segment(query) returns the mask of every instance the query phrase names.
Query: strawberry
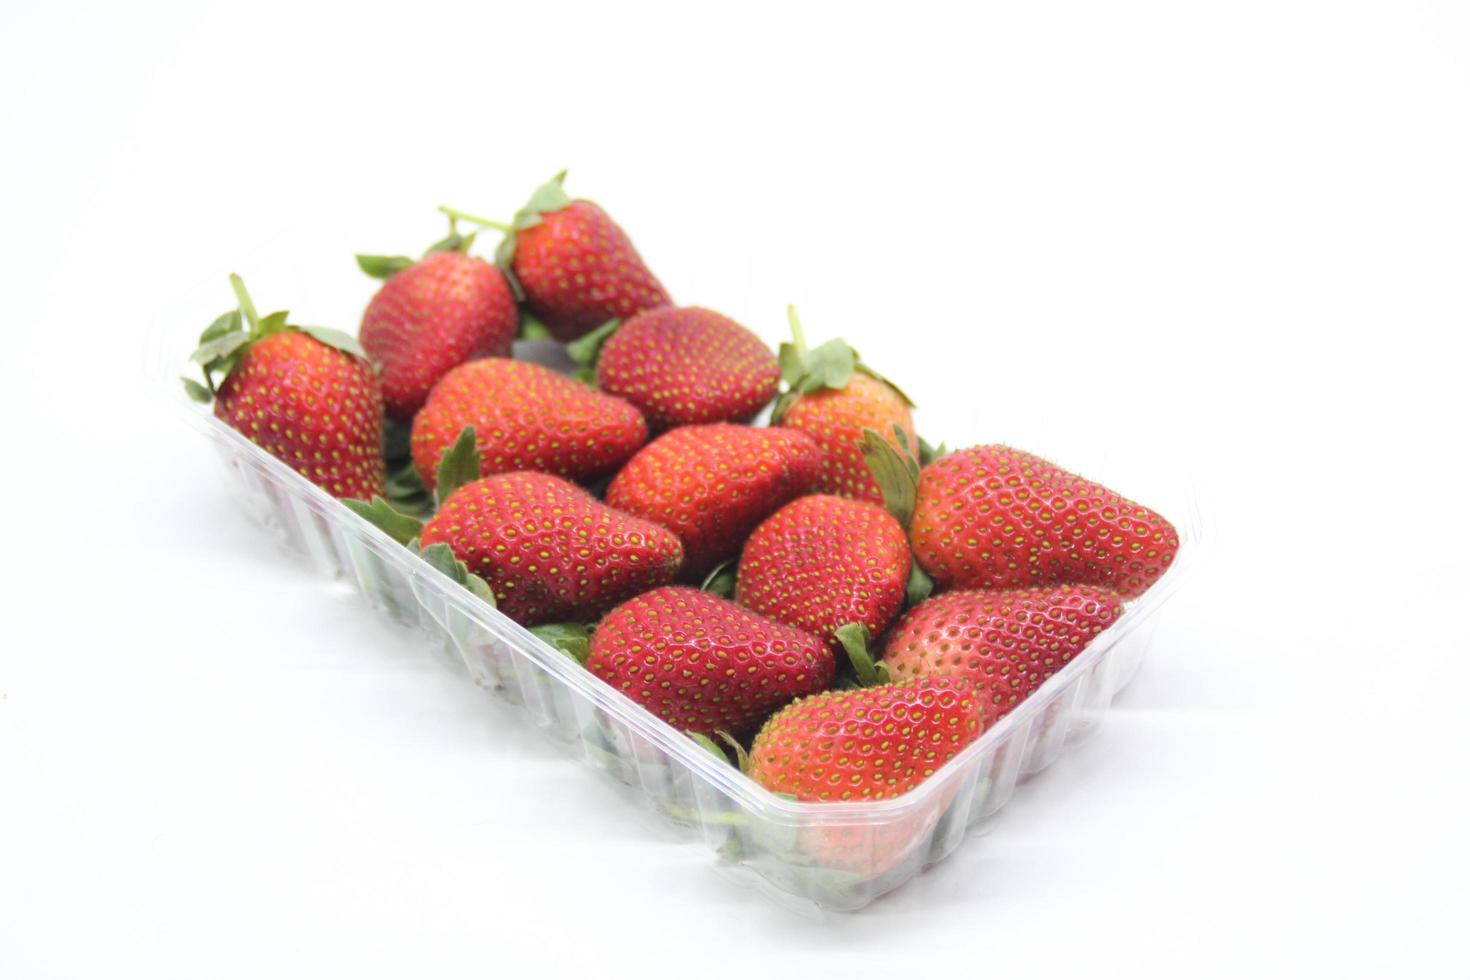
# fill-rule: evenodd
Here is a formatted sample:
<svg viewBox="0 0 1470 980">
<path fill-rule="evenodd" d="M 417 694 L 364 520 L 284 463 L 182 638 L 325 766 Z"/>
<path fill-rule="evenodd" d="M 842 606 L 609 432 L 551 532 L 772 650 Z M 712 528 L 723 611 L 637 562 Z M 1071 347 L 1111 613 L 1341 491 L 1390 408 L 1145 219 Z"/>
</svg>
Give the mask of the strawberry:
<svg viewBox="0 0 1470 980">
<path fill-rule="evenodd" d="M 927 677 L 879 687 L 834 691 L 799 699 L 773 716 L 758 733 L 743 766 L 748 775 L 773 792 L 791 795 L 804 802 L 862 802 L 888 799 L 912 790 L 971 743 L 994 721 L 984 704 L 964 678 Z M 821 823 L 797 829 L 796 846 L 801 855 L 818 866 L 868 878 L 888 872 L 919 852 L 958 790 L 948 786 L 894 819 L 874 824 Z"/>
<path fill-rule="evenodd" d="M 612 609 L 592 633 L 587 668 L 673 726 L 709 736 L 721 731 L 737 736 L 749 735 L 774 711 L 797 697 L 824 690 L 832 681 L 835 668 L 832 652 L 816 637 L 745 610 L 725 599 L 692 588 L 675 586 L 649 591 Z"/>
<path fill-rule="evenodd" d="M 647 426 L 640 412 L 626 401 L 598 392 L 577 381 L 537 364 L 500 358 L 488 358 L 461 364 L 442 377 L 413 421 L 410 445 L 413 459 L 426 484 L 431 488 L 440 459 L 467 425 L 476 428 L 482 475 L 519 470 L 535 470 L 586 482 L 615 472 L 647 439 Z"/>
<path fill-rule="evenodd" d="M 512 273 L 530 311 L 558 341 L 571 341 L 616 318 L 627 318 L 645 310 L 666 306 L 671 302 L 668 294 L 644 263 L 626 233 L 596 203 L 571 199 L 563 189 L 564 171 L 536 191 L 509 226 L 445 208 L 447 214 L 507 232 L 496 257 L 501 266 Z"/>
<path fill-rule="evenodd" d="M 950 592 L 925 600 L 905 613 L 886 638 L 882 663 L 894 681 L 941 674 L 968 678 L 993 708 L 995 717 L 1002 717 L 1069 662 L 1122 613 L 1122 601 L 1116 593 L 1086 585 L 1058 585 L 1031 589 Z"/>
<path fill-rule="evenodd" d="M 994 719 L 969 682 L 962 678 L 937 676 L 872 687 L 822 693 L 798 699 L 772 716 L 756 735 L 749 754 L 748 774 L 765 788 L 808 802 L 863 801 L 889 799 L 911 790 L 974 741 Z"/>
<path fill-rule="evenodd" d="M 391 418 L 408 422 L 421 407 L 435 383 L 454 366 L 479 357 L 509 355 L 519 324 L 515 298 L 501 270 L 485 260 L 465 254 L 474 236 L 460 236 L 452 227 L 450 236 L 417 261 L 403 257 L 357 256 L 360 267 L 371 275 L 387 280 L 368 304 L 358 333 L 363 347 L 380 368 L 387 411 Z"/>
<path fill-rule="evenodd" d="M 508 472 L 476 480 L 455 488 L 423 528 L 419 538 L 425 549 L 440 542 L 490 587 L 500 611 L 525 626 L 562 620 L 591 621 L 629 597 L 673 581 L 683 554 L 677 537 L 660 526 L 608 507 L 576 485 L 552 475 L 535 472 Z"/>
<path fill-rule="evenodd" d="M 911 412 L 912 404 L 902 391 L 867 368 L 852 349 L 841 340 L 831 340 L 809 351 L 794 308 L 787 309 L 795 343 L 781 345 L 780 364 L 788 389 L 776 403 L 771 422 L 811 434 L 825 454 L 818 490 L 876 503 L 884 502 L 883 492 L 865 464 L 862 446 L 865 429 L 875 430 L 896 449 L 908 452 L 908 447 L 918 445 Z"/>
<path fill-rule="evenodd" d="M 354 339 L 336 329 L 291 326 L 284 311 L 259 316 L 239 276 L 230 276 L 240 306 L 220 317 L 204 332 L 192 359 L 203 368 L 204 384 L 185 378 L 186 391 L 199 402 L 214 400 L 214 415 L 336 497 L 367 497 L 384 492 L 385 466 L 382 453 L 383 397 L 379 382 Z"/>
<path fill-rule="evenodd" d="M 764 615 L 815 634 L 837 646 L 839 628 L 857 623 L 874 635 L 881 633 L 897 614 L 904 601 L 911 570 L 911 557 L 905 532 L 897 520 L 879 505 L 830 495 L 816 495 L 796 499 L 759 525 L 747 541 L 738 566 L 736 601 Z"/>
<path fill-rule="evenodd" d="M 625 398 L 640 409 L 654 432 L 678 426 L 723 422 L 749 422 L 776 394 L 781 372 L 776 357 L 755 334 L 720 313 L 697 307 L 668 307 L 643 312 L 623 322 L 602 344 L 596 360 L 596 377 L 600 389 Z"/>
<path fill-rule="evenodd" d="M 1059 583 L 1089 584 L 1111 589 L 1128 599 L 1140 595 L 1167 570 L 1180 545 L 1176 529 L 1159 514 L 1034 455 L 998 444 L 962 450 L 935 460 L 921 472 L 910 531 L 915 557 L 939 589 L 1014 588 Z"/>
<path fill-rule="evenodd" d="M 803 433 L 787 430 L 720 424 L 674 428 L 640 450 L 614 478 L 605 497 L 610 505 L 655 522 L 678 534 L 685 548 L 684 575 L 695 582 L 718 564 L 738 554 L 744 541 L 761 521 L 792 499 L 809 491 L 817 479 L 821 454 L 815 443 Z"/>
</svg>

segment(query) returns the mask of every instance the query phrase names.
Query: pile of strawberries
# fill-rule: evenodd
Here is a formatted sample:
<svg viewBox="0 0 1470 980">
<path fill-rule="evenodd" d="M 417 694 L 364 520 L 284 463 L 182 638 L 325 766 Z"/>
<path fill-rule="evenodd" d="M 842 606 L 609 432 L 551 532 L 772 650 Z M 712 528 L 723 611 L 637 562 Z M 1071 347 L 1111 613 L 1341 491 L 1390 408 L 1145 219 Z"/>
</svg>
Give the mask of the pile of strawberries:
<svg viewBox="0 0 1470 980">
<path fill-rule="evenodd" d="M 675 306 L 621 228 L 595 203 L 568 198 L 559 175 L 505 225 L 446 208 L 451 233 L 421 257 L 358 256 L 363 271 L 386 280 L 367 305 L 357 337 L 259 314 L 238 278 L 231 277 L 239 304 L 206 329 L 193 359 L 204 375 L 185 386 L 224 421 L 514 619 L 578 659 L 596 676 L 718 753 L 729 745 L 750 776 L 772 791 L 808 801 L 878 800 L 901 794 L 925 779 L 1061 669 L 1167 570 L 1179 544 L 1175 528 L 1159 514 L 1026 452 L 996 444 L 946 452 L 917 437 L 909 398 L 838 339 L 809 348 L 792 310 L 793 340 L 775 353 L 745 327 L 710 309 Z M 517 337 L 559 341 L 583 371 L 568 375 L 510 355 Z M 493 262 L 471 255 L 476 236 L 460 226 L 497 227 L 504 235 Z M 770 405 L 769 425 L 751 424 Z"/>
</svg>

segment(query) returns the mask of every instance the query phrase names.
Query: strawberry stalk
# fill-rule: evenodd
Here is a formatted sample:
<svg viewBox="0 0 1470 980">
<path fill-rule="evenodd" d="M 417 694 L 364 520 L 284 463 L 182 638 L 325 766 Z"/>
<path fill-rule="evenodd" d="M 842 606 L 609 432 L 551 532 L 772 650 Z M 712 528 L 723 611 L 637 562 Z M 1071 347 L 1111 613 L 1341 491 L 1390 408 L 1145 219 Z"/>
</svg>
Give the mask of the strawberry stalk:
<svg viewBox="0 0 1470 980">
<path fill-rule="evenodd" d="M 509 234 L 516 229 L 511 224 L 482 217 L 442 204 L 438 209 L 453 221 L 462 220 L 472 224 Z"/>
</svg>

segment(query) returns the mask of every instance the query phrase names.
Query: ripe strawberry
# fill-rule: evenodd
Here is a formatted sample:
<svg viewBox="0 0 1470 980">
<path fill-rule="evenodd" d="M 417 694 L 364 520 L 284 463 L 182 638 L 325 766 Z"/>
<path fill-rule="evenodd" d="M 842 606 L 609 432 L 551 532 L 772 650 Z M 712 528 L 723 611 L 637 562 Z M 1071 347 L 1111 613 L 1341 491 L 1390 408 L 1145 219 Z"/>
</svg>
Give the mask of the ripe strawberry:
<svg viewBox="0 0 1470 980">
<path fill-rule="evenodd" d="M 218 318 L 204 333 L 192 359 L 203 368 L 205 385 L 185 379 L 186 390 L 198 401 L 214 400 L 215 415 L 335 497 L 370 497 L 384 492 L 385 466 L 382 454 L 383 398 L 378 380 L 352 337 L 332 329 L 289 325 L 284 310 L 260 318 L 239 276 L 230 276 L 240 307 Z"/>
<path fill-rule="evenodd" d="M 436 382 L 453 367 L 475 358 L 508 355 L 519 325 L 515 299 L 501 271 L 490 263 L 451 248 L 430 253 L 420 260 L 374 256 L 358 256 L 363 270 L 388 278 L 366 307 L 359 332 L 363 347 L 380 368 L 387 411 L 392 418 L 408 422 L 422 405 Z"/>
<path fill-rule="evenodd" d="M 876 687 L 830 692 L 800 699 L 773 716 L 757 735 L 745 766 L 747 774 L 773 792 L 789 794 L 805 802 L 858 802 L 888 799 L 910 791 L 976 739 L 994 720 L 963 678 L 935 677 Z M 824 822 L 797 830 L 797 849 L 816 865 L 867 878 L 886 873 L 910 858 L 921 860 L 922 847 L 957 793 L 956 787 L 946 787 L 895 818 L 877 823 L 836 824 Z"/>
<path fill-rule="evenodd" d="M 677 537 L 662 527 L 610 508 L 573 483 L 544 473 L 513 471 L 477 480 L 456 488 L 424 526 L 420 538 L 423 547 L 445 542 L 468 570 L 487 582 L 502 613 L 525 625 L 567 620 L 589 622 L 633 595 L 672 582 L 683 554 Z"/>
<path fill-rule="evenodd" d="M 916 559 L 940 589 L 1013 588 L 1066 582 L 1102 586 L 1130 599 L 1142 593 L 1166 571 L 1180 545 L 1176 529 L 1159 514 L 1031 454 L 998 444 L 961 450 L 933 461 L 921 474 L 910 532 Z"/>
<path fill-rule="evenodd" d="M 749 756 L 748 774 L 767 789 L 808 802 L 886 800 L 911 790 L 974 741 L 994 719 L 966 679 L 951 677 L 923 677 L 900 683 L 822 693 L 798 699 L 771 717 L 756 735 Z"/>
<path fill-rule="evenodd" d="M 1058 585 L 1031 589 L 950 592 L 923 601 L 902 616 L 885 641 L 883 662 L 893 680 L 939 675 L 964 676 L 974 683 L 978 693 L 992 705 L 995 717 L 1001 718 L 1070 661 L 1122 613 L 1122 601 L 1115 592 L 1084 585 Z"/>
<path fill-rule="evenodd" d="M 581 383 L 534 363 L 487 357 L 458 366 L 442 378 L 414 419 L 410 443 L 413 459 L 425 483 L 432 488 L 440 458 L 468 425 L 475 428 L 483 475 L 519 470 L 542 471 L 575 480 L 593 480 L 617 470 L 647 439 L 647 426 L 640 412 L 627 402 L 594 390 Z"/>
<path fill-rule="evenodd" d="M 901 391 L 863 365 L 855 352 L 841 340 L 832 340 L 808 351 L 794 307 L 787 309 L 795 343 L 782 345 L 780 362 L 788 390 L 776 403 L 771 422 L 811 434 L 825 454 L 819 491 L 882 504 L 884 495 L 866 464 L 862 447 L 864 429 L 873 429 L 896 450 L 909 453 L 909 447 L 918 445 L 908 398 Z M 907 445 L 896 434 L 902 432 Z"/>
<path fill-rule="evenodd" d="M 509 226 L 444 208 L 450 215 L 507 232 L 496 257 L 501 266 L 512 273 L 531 313 L 545 325 L 553 337 L 564 342 L 578 338 L 614 318 L 627 318 L 645 310 L 670 305 L 668 293 L 645 265 L 626 233 L 594 202 L 571 199 L 562 187 L 565 171 L 537 189 Z"/>
<path fill-rule="evenodd" d="M 772 711 L 798 697 L 824 690 L 832 681 L 835 668 L 832 652 L 816 637 L 747 611 L 729 601 L 692 588 L 675 586 L 649 591 L 618 606 L 605 617 L 592 635 L 587 668 L 676 728 L 708 735 L 721 731 L 740 737 L 751 734 Z"/>
<path fill-rule="evenodd" d="M 803 433 L 786 430 L 720 424 L 674 428 L 640 450 L 623 468 L 608 487 L 606 498 L 609 505 L 656 522 L 679 535 L 685 550 L 684 576 L 695 582 L 721 562 L 738 554 L 744 541 L 761 521 L 792 499 L 810 491 L 817 478 L 821 455 L 815 443 Z"/>
<path fill-rule="evenodd" d="M 816 495 L 796 499 L 762 523 L 747 540 L 738 568 L 736 601 L 762 614 L 820 636 L 836 648 L 838 629 L 850 623 L 858 623 L 875 636 L 886 628 L 902 607 L 911 570 L 911 557 L 905 532 L 896 519 L 876 504 L 829 495 Z"/>
<path fill-rule="evenodd" d="M 602 345 L 597 357 L 596 376 L 600 389 L 627 399 L 643 412 L 653 432 L 678 426 L 723 422 L 749 422 L 776 394 L 781 372 L 776 357 L 755 334 L 721 314 L 698 307 L 668 307 L 643 312 L 622 323 Z"/>
</svg>

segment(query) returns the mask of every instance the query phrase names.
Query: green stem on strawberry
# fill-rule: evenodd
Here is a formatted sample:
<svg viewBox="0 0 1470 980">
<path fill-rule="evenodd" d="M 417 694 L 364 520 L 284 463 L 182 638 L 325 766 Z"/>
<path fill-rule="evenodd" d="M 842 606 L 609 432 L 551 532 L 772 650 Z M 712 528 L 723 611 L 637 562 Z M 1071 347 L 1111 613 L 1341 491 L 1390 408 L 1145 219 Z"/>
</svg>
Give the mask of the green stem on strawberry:
<svg viewBox="0 0 1470 980">
<path fill-rule="evenodd" d="M 515 230 L 511 224 L 490 219 L 475 215 L 452 207 L 441 205 L 438 209 L 452 219 L 465 221 L 479 226 L 493 229 L 508 234 Z"/>
<path fill-rule="evenodd" d="M 794 304 L 789 304 L 787 310 L 788 321 L 791 329 L 794 342 L 794 347 L 798 355 L 804 359 L 808 353 L 808 349 L 801 323 Z"/>
<path fill-rule="evenodd" d="M 859 687 L 871 687 L 890 683 L 891 677 L 887 665 L 880 661 L 875 662 L 869 649 L 872 637 L 867 628 L 860 623 L 854 622 L 845 625 L 836 630 L 835 636 L 847 654 L 853 668 Z"/>
<path fill-rule="evenodd" d="M 246 288 L 242 278 L 237 274 L 231 273 L 229 278 L 232 289 L 237 299 L 240 308 L 252 332 L 258 331 L 260 324 L 260 317 Z"/>
</svg>

